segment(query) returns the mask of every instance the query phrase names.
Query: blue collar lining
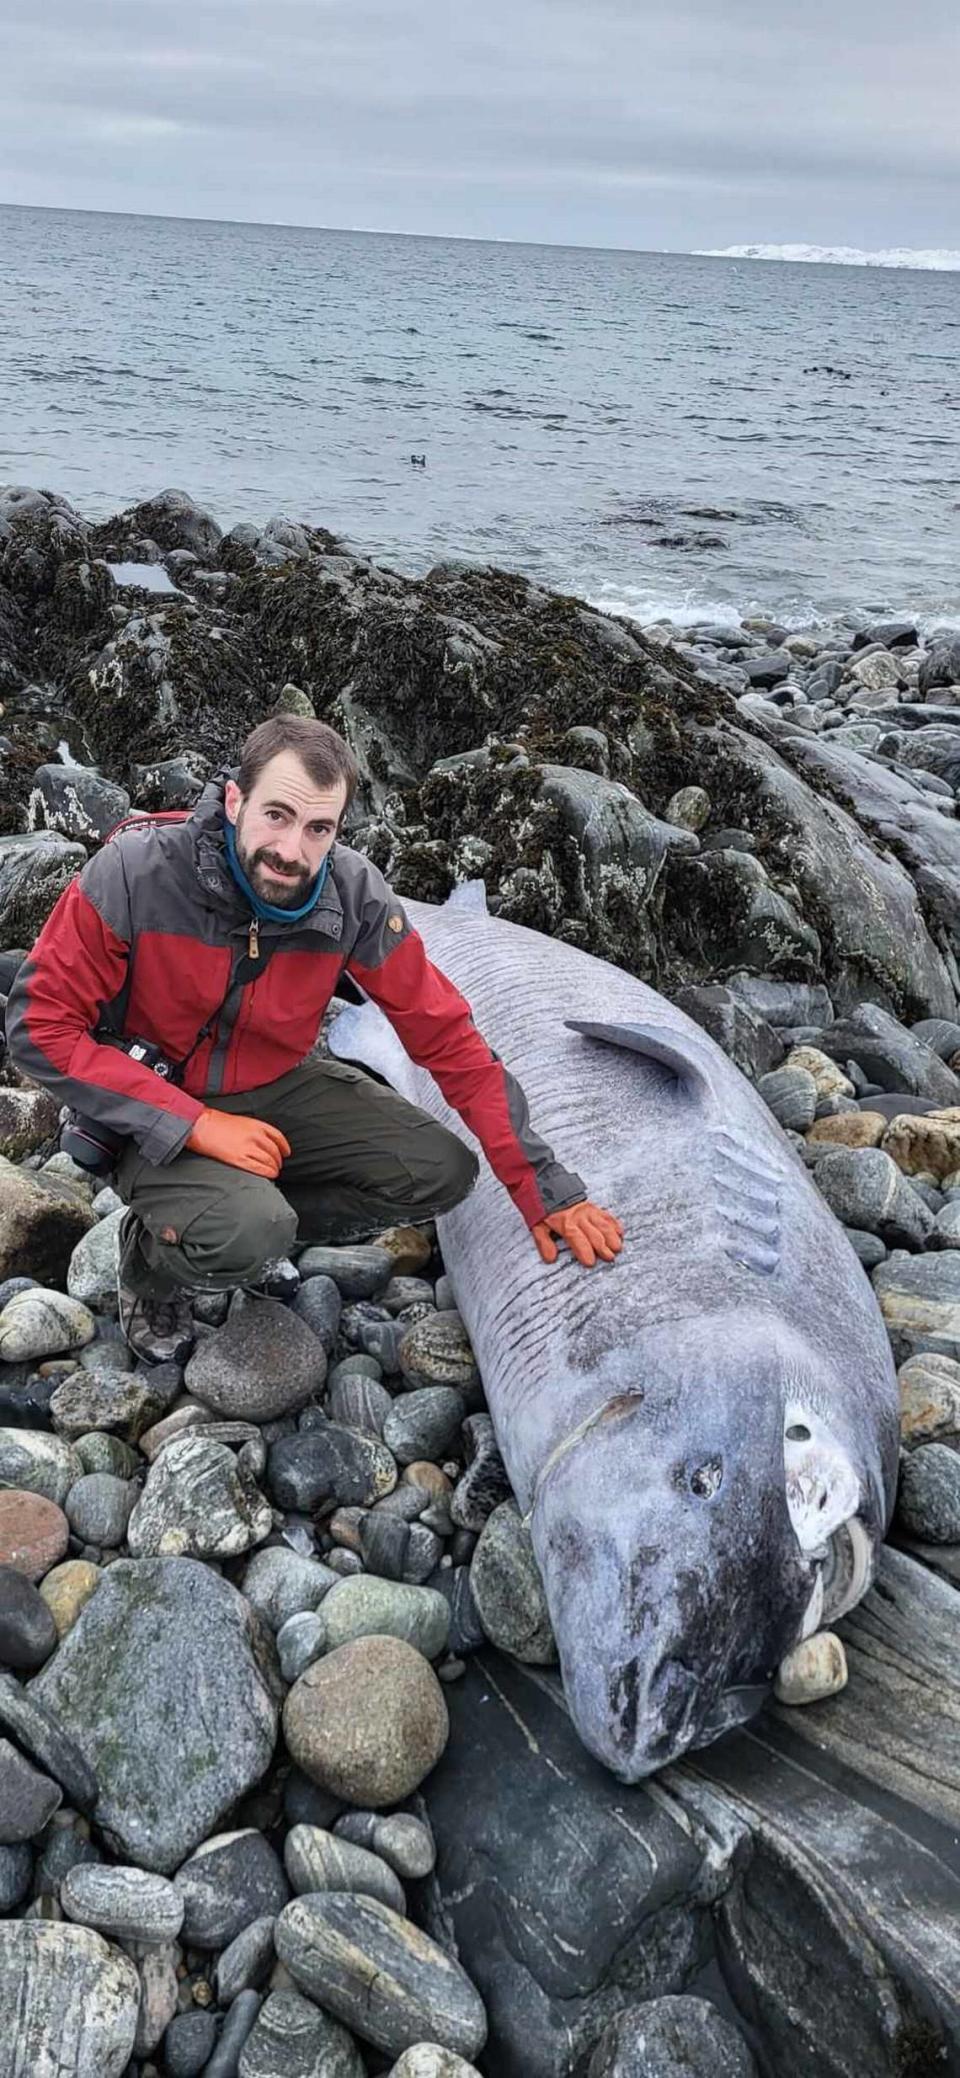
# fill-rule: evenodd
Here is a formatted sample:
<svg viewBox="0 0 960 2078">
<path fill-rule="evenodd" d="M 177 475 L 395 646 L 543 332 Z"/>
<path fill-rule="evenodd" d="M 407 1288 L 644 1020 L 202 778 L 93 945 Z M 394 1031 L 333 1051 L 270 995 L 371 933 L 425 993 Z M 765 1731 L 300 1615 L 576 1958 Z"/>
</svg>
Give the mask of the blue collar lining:
<svg viewBox="0 0 960 2078">
<path fill-rule="evenodd" d="M 318 902 L 325 884 L 330 858 L 325 858 L 305 902 L 296 909 L 271 904 L 263 900 L 255 891 L 242 868 L 237 851 L 234 825 L 225 814 L 223 823 L 226 857 L 234 880 L 258 919 L 287 923 L 301 921 L 312 913 Z"/>
</svg>

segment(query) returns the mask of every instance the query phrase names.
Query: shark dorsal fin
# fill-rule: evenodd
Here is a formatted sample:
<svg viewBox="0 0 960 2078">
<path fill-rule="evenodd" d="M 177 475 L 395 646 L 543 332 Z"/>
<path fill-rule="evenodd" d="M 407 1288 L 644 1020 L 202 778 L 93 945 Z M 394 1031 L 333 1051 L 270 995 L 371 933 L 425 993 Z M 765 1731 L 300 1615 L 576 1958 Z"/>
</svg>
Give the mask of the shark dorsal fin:
<svg viewBox="0 0 960 2078">
<path fill-rule="evenodd" d="M 605 1022 L 593 1020 L 566 1019 L 567 1028 L 584 1036 L 646 1056 L 672 1072 L 686 1093 L 699 1101 L 712 1100 L 716 1093 L 709 1050 L 695 1035 L 656 1023 L 631 1020 Z"/>
</svg>

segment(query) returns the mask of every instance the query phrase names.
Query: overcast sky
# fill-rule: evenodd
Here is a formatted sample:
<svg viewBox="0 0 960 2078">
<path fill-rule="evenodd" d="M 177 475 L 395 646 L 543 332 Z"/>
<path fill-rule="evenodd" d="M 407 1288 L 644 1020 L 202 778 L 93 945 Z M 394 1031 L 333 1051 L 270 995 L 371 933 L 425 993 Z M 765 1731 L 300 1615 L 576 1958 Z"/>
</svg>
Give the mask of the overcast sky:
<svg viewBox="0 0 960 2078">
<path fill-rule="evenodd" d="M 0 0 L 0 201 L 555 242 L 677 249 L 755 240 L 960 247 L 960 0 L 467 0 L 35 0 Z"/>
</svg>

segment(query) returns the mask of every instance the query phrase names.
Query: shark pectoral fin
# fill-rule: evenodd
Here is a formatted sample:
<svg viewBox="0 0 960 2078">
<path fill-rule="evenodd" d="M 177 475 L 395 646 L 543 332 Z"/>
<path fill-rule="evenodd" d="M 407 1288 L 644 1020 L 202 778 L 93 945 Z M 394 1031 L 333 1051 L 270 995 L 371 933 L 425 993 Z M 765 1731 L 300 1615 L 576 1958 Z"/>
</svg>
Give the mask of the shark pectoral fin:
<svg viewBox="0 0 960 2078">
<path fill-rule="evenodd" d="M 454 887 L 451 893 L 441 906 L 443 911 L 478 917 L 489 916 L 488 900 L 485 884 L 482 878 L 460 883 Z"/>
<path fill-rule="evenodd" d="M 358 1005 L 346 1005 L 335 1017 L 328 1033 L 329 1052 L 336 1059 L 367 1068 L 400 1091 L 409 1084 L 412 1064 L 392 1026 L 372 1001 Z"/>
<path fill-rule="evenodd" d="M 716 1094 L 710 1059 L 706 1048 L 702 1048 L 694 1038 L 674 1029 L 643 1022 L 601 1022 L 592 1020 L 566 1019 L 566 1028 L 585 1036 L 644 1055 L 671 1071 L 686 1092 L 700 1101 L 712 1100 Z"/>
</svg>

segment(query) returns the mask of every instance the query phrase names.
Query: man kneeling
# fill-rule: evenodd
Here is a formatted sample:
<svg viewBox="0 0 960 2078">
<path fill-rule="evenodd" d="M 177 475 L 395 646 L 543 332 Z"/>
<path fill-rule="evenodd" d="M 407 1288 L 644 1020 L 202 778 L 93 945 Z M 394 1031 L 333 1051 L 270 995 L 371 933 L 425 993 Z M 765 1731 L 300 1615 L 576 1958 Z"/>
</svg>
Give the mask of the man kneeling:
<svg viewBox="0 0 960 2078">
<path fill-rule="evenodd" d="M 18 1069 L 76 1111 L 129 1209 L 121 1225 L 120 1318 L 131 1350 L 149 1361 L 183 1360 L 193 1341 L 190 1293 L 254 1284 L 264 1264 L 298 1245 L 358 1238 L 400 1221 L 424 1222 L 452 1209 L 474 1186 L 479 1163 L 462 1139 L 356 1068 L 310 1055 L 332 994 L 344 972 L 387 1014 L 411 1059 L 427 1069 L 475 1136 L 549 1262 L 560 1239 L 586 1267 L 615 1257 L 623 1243 L 620 1222 L 588 1201 L 581 1178 L 563 1169 L 531 1126 L 523 1091 L 480 1036 L 464 998 L 435 966 L 380 871 L 337 836 L 358 777 L 350 747 L 323 722 L 285 715 L 262 722 L 243 745 L 239 767 L 208 784 L 195 809 L 123 823 L 64 892 L 13 983 L 6 1014 L 8 1047 Z"/>
</svg>

